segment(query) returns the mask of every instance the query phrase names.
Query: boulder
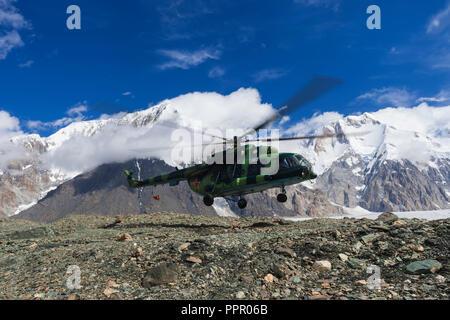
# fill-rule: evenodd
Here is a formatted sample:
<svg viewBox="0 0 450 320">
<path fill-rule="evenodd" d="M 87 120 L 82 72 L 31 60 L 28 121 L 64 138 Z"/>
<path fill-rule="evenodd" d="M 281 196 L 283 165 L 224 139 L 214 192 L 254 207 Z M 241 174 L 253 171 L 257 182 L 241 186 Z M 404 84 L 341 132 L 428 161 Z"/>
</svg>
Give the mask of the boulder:
<svg viewBox="0 0 450 320">
<path fill-rule="evenodd" d="M 407 265 L 406 270 L 407 273 L 417 275 L 422 274 L 433 273 L 442 268 L 442 264 L 438 261 L 429 259 L 430 260 L 416 261 L 411 263 Z"/>
</svg>

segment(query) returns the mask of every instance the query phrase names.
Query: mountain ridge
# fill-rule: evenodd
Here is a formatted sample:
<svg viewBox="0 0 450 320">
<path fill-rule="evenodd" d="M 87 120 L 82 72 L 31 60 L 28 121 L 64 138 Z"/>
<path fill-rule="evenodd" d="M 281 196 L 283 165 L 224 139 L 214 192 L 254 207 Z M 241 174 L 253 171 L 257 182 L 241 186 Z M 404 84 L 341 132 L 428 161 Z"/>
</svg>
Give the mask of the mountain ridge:
<svg viewBox="0 0 450 320">
<path fill-rule="evenodd" d="M 359 206 L 373 211 L 396 210 L 425 210 L 449 208 L 450 156 L 449 130 L 446 126 L 436 129 L 430 124 L 415 123 L 423 112 L 439 115 L 450 107 L 435 108 L 423 104 L 409 110 L 410 125 L 398 121 L 399 116 L 388 108 L 371 113 L 343 117 L 337 114 L 329 119 L 321 119 L 326 113 L 296 124 L 281 132 L 288 135 L 305 134 L 305 129 L 310 133 L 365 133 L 328 139 L 308 140 L 298 143 L 285 143 L 279 147 L 281 151 L 292 151 L 303 154 L 313 165 L 314 171 L 320 175 L 311 185 L 325 194 L 330 201 L 340 206 Z M 170 132 L 154 125 L 168 120 L 192 128 L 195 121 L 188 117 L 182 106 L 169 99 L 160 104 L 141 111 L 98 119 L 73 123 L 44 138 L 34 134 L 15 137 L 13 141 L 26 147 L 30 157 L 12 162 L 8 172 L 0 172 L 0 215 L 7 216 L 18 213 L 41 200 L 48 192 L 84 173 L 91 171 L 105 163 L 122 163 L 142 156 L 143 151 L 135 152 L 127 144 L 132 143 L 138 147 L 163 146 Z M 161 153 L 158 157 L 172 166 L 179 165 L 185 161 L 176 161 L 167 153 Z M 292 192 L 301 196 L 305 183 L 294 187 Z M 389 110 L 391 116 L 385 116 Z M 419 148 L 422 152 L 413 152 Z M 253 215 L 249 211 L 244 215 Z M 405 111 L 399 109 L 400 114 Z"/>
</svg>

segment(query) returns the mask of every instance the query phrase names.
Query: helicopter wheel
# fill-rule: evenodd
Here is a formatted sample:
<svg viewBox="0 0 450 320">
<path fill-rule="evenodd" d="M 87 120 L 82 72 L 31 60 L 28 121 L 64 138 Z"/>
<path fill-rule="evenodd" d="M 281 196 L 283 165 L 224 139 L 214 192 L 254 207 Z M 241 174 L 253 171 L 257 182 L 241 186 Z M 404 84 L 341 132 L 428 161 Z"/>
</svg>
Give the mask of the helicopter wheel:
<svg viewBox="0 0 450 320">
<path fill-rule="evenodd" d="M 283 203 L 287 201 L 287 197 L 286 194 L 282 193 L 281 193 L 277 195 L 277 200 L 278 202 Z"/>
<path fill-rule="evenodd" d="M 247 203 L 246 199 L 242 198 L 241 199 L 240 198 L 238 202 L 238 206 L 240 209 L 244 209 L 247 205 Z"/>
<path fill-rule="evenodd" d="M 213 205 L 214 201 L 214 198 L 210 195 L 206 195 L 203 197 L 203 201 L 206 206 L 210 206 Z"/>
</svg>

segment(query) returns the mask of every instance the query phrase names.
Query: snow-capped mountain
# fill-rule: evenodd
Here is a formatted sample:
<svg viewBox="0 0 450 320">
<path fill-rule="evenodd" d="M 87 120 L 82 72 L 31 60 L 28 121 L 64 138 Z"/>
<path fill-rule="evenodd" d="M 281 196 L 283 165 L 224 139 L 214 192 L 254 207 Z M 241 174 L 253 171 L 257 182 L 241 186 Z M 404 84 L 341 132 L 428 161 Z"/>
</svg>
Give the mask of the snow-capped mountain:
<svg viewBox="0 0 450 320">
<path fill-rule="evenodd" d="M 281 131 L 287 134 L 304 134 L 306 129 L 311 133 L 352 133 L 343 137 L 280 144 L 280 150 L 298 152 L 312 162 L 314 170 L 319 176 L 314 183 L 306 182 L 294 191 L 297 201 L 305 188 L 322 190 L 335 205 L 350 207 L 359 206 L 373 211 L 394 210 L 430 210 L 450 207 L 449 199 L 450 165 L 450 140 L 448 115 L 450 107 L 433 108 L 423 104 L 415 108 L 382 109 L 376 112 L 344 117 L 337 114 L 330 118 L 319 115 Z M 13 143 L 25 146 L 24 158 L 11 163 L 7 170 L 0 171 L 0 215 L 13 215 L 33 205 L 49 191 L 80 174 L 87 172 L 105 163 L 122 162 L 137 158 L 158 157 L 173 166 L 187 161 L 192 156 L 177 158 L 169 150 L 161 151 L 166 147 L 173 129 L 155 126 L 168 120 L 190 128 L 197 128 L 200 120 L 210 128 L 222 129 L 242 126 L 242 109 L 252 115 L 244 126 L 250 127 L 274 111 L 269 105 L 261 104 L 259 94 L 251 89 L 246 91 L 241 89 L 228 96 L 212 95 L 219 106 L 238 100 L 240 113 L 206 105 L 200 98 L 204 93 L 189 94 L 187 99 L 175 98 L 138 112 L 73 123 L 48 137 L 41 137 L 35 134 L 18 136 L 12 139 Z M 315 203 L 313 197 L 309 196 L 310 203 Z M 296 203 L 295 208 L 303 207 Z M 225 135 L 219 131 L 217 135 Z"/>
<path fill-rule="evenodd" d="M 324 191 L 331 201 L 343 206 L 350 207 L 358 206 L 373 211 L 386 211 L 434 210 L 449 208 L 450 149 L 449 122 L 440 127 L 439 121 L 449 117 L 444 114 L 450 112 L 450 107 L 442 108 L 433 108 L 423 104 L 413 109 L 383 109 L 377 112 L 342 118 L 329 122 L 320 132 L 329 133 L 351 133 L 344 137 L 311 141 L 298 144 L 297 149 L 310 160 L 319 176 L 314 183 L 314 187 Z M 430 117 L 436 117 L 436 124 L 430 121 Z M 426 117 L 420 118 L 423 113 L 428 113 Z M 292 143 L 288 148 L 293 149 Z"/>
</svg>

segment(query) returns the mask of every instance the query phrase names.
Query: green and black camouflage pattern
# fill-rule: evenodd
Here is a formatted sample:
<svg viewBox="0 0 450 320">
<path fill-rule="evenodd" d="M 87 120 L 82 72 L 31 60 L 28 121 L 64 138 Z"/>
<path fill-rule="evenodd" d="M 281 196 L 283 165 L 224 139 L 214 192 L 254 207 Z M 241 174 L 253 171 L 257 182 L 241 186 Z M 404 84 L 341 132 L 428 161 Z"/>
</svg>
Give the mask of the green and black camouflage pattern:
<svg viewBox="0 0 450 320">
<path fill-rule="evenodd" d="M 141 181 L 134 180 L 132 171 L 125 171 L 130 187 L 137 188 L 149 186 L 154 186 L 167 183 L 172 186 L 177 185 L 181 181 L 186 180 L 193 191 L 203 195 L 209 195 L 213 197 L 236 196 L 263 191 L 267 189 L 296 184 L 310 179 L 314 179 L 318 176 L 312 171 L 311 164 L 299 154 L 291 153 L 279 153 L 274 147 L 246 145 L 214 154 L 208 158 L 207 162 Z M 268 175 L 260 173 L 263 167 L 269 168 L 273 161 L 279 161 L 279 167 L 275 174 Z M 225 161 L 217 161 L 221 155 Z M 242 158 L 236 161 L 239 155 Z"/>
</svg>

